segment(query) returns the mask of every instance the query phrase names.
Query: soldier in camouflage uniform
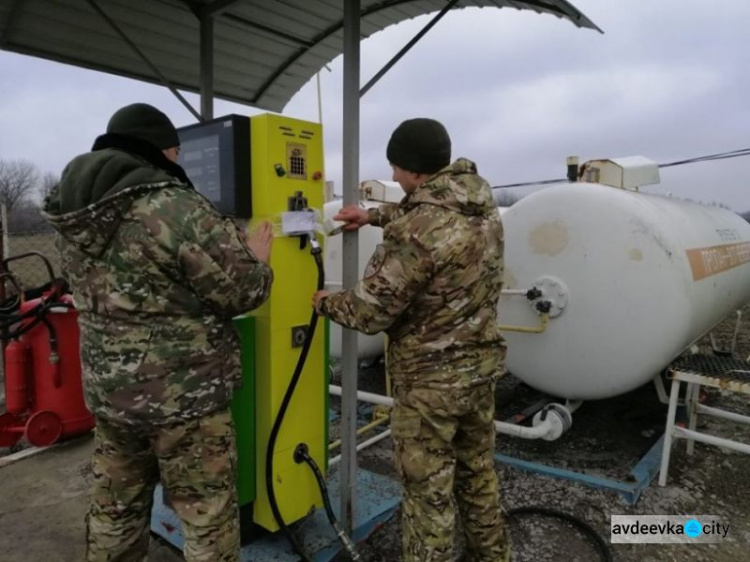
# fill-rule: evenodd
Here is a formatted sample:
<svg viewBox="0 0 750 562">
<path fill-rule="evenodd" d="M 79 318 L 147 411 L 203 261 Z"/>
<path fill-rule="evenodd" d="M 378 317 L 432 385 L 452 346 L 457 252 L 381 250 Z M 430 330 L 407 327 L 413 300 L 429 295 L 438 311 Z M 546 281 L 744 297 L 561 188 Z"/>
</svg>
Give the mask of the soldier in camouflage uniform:
<svg viewBox="0 0 750 562">
<path fill-rule="evenodd" d="M 385 331 L 389 337 L 388 368 L 394 387 L 394 406 L 391 425 L 397 468 L 404 482 L 403 519 L 403 560 L 451 562 L 455 521 L 454 504 L 458 506 L 466 539 L 468 560 L 496 562 L 509 560 L 509 546 L 499 501 L 498 482 L 493 463 L 495 439 L 494 422 L 494 384 L 504 365 L 505 344 L 495 324 L 503 270 L 504 231 L 488 184 L 477 173 L 475 163 L 461 158 L 450 164 L 450 139 L 442 124 L 430 119 L 411 119 L 401 124 L 394 132 L 387 147 L 387 157 L 393 168 L 393 177 L 407 193 L 401 202 L 367 210 L 348 206 L 334 218 L 349 222 L 345 228 L 355 229 L 368 224 L 384 227 L 382 244 L 378 246 L 356 287 L 337 293 L 317 292 L 313 299 L 317 312 L 344 326 L 369 334 Z"/>
<path fill-rule="evenodd" d="M 273 277 L 268 263 L 272 239 L 270 224 L 245 238 L 230 219 L 221 216 L 209 201 L 196 192 L 177 161 L 180 140 L 174 127 L 165 114 L 146 104 L 132 104 L 116 112 L 90 152 L 74 158 L 64 170 L 61 181 L 45 201 L 44 216 L 59 233 L 64 274 L 71 285 L 80 316 L 82 362 L 87 403 L 98 420 L 93 458 L 94 487 L 88 516 L 87 561 L 145 561 L 148 548 L 152 497 L 157 480 L 162 482 L 167 499 L 182 521 L 186 561 L 239 561 L 239 526 L 235 479 L 236 457 L 234 428 L 228 407 L 233 391 L 240 381 L 239 340 L 231 322 L 234 316 L 260 306 L 269 295 Z"/>
</svg>

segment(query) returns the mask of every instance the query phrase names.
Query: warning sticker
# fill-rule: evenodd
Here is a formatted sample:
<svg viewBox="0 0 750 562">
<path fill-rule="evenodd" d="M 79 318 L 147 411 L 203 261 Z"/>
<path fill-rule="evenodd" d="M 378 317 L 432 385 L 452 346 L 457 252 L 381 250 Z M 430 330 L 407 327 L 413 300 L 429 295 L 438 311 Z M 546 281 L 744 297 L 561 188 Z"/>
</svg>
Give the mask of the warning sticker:
<svg viewBox="0 0 750 562">
<path fill-rule="evenodd" d="M 687 249 L 686 252 L 691 268 L 694 282 L 695 281 L 720 273 L 741 265 L 750 261 L 750 242 L 744 242 L 740 243 L 727 244 L 702 248 Z"/>
</svg>

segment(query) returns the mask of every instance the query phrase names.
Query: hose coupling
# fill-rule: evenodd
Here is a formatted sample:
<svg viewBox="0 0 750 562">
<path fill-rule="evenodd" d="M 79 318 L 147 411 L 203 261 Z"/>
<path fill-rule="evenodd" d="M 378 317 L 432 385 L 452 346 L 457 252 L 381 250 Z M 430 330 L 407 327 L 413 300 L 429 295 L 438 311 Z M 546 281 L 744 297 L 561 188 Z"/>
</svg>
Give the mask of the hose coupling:
<svg viewBox="0 0 750 562">
<path fill-rule="evenodd" d="M 300 464 L 306 461 L 307 458 L 309 458 L 309 449 L 307 443 L 299 443 L 295 448 L 293 456 L 295 463 Z"/>
</svg>

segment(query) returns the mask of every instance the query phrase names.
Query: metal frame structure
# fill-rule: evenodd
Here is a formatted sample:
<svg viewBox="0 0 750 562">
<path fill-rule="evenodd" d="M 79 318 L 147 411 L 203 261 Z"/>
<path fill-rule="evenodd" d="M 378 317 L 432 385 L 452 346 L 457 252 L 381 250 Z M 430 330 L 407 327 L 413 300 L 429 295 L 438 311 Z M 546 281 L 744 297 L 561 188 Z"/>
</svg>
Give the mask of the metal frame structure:
<svg viewBox="0 0 750 562">
<path fill-rule="evenodd" d="M 699 398 L 701 386 L 712 387 L 723 391 L 750 395 L 750 363 L 729 358 L 702 356 L 692 356 L 670 368 L 669 375 L 672 380 L 658 486 L 666 486 L 672 448 L 674 439 L 686 439 L 688 457 L 693 455 L 695 442 L 717 446 L 740 452 L 746 454 L 750 454 L 750 444 L 710 434 L 706 431 L 697 431 L 697 420 L 699 414 L 743 424 L 750 425 L 750 416 L 704 405 L 699 402 Z M 676 419 L 681 383 L 686 383 L 685 404 L 687 408 L 688 422 L 687 428 L 676 425 Z"/>
<path fill-rule="evenodd" d="M 279 110 L 271 101 L 266 101 L 269 91 L 311 51 L 322 46 L 343 30 L 343 121 L 343 166 L 344 204 L 356 204 L 359 199 L 359 99 L 451 9 L 463 7 L 461 0 L 364 0 L 343 0 L 343 18 L 325 27 L 309 40 L 270 26 L 250 20 L 235 12 L 241 7 L 255 3 L 248 0 L 164 0 L 157 2 L 142 0 L 85 0 L 88 4 L 152 72 L 152 76 L 104 65 L 100 66 L 89 60 L 75 60 L 70 54 L 12 41 L 16 23 L 27 4 L 38 9 L 39 0 L 0 0 L 0 48 L 114 73 L 165 85 L 198 120 L 212 119 L 214 96 L 267 109 Z M 174 9 L 184 4 L 198 19 L 200 68 L 197 84 L 170 79 L 113 17 L 109 8 L 120 10 L 143 8 L 148 4 L 149 9 Z M 215 85 L 216 72 L 215 25 L 219 16 L 235 25 L 254 30 L 265 36 L 296 46 L 283 62 L 267 76 L 260 87 L 247 98 L 216 90 Z M 342 431 L 342 452 L 340 486 L 341 518 L 347 530 L 351 531 L 355 519 L 356 449 L 357 333 L 343 329 Z M 360 90 L 360 40 L 371 33 L 363 33 L 362 22 L 365 18 L 378 18 L 379 24 L 368 19 L 368 29 L 378 31 L 399 21 L 435 11 L 440 12 Z M 508 7 L 551 14 L 570 21 L 578 27 L 602 31 L 567 0 L 503 0 L 489 1 L 473 0 L 466 5 L 481 7 Z M 343 285 L 350 288 L 358 281 L 358 233 L 345 232 L 343 242 Z M 341 12 L 340 4 L 337 0 L 293 1 L 286 3 L 273 3 L 278 10 Z M 177 89 L 200 91 L 201 103 L 199 114 Z M 63 0 L 57 5 L 68 4 L 73 9 L 80 9 L 78 0 Z M 318 54 L 313 64 L 319 63 L 318 69 L 325 65 L 324 55 Z M 301 81 L 298 68 L 295 81 Z M 307 82 L 314 72 L 303 79 Z"/>
<path fill-rule="evenodd" d="M 344 3 L 344 12 L 343 131 L 343 163 L 344 205 L 357 204 L 359 197 L 358 187 L 359 179 L 359 141 L 360 119 L 359 93 L 360 73 L 360 0 L 349 0 Z M 350 533 L 355 519 L 355 489 L 357 465 L 356 450 L 356 429 L 358 354 L 357 331 L 342 329 L 342 419 L 341 432 L 342 446 L 341 453 L 340 516 L 346 531 Z M 344 233 L 342 267 L 342 279 L 344 288 L 353 287 L 358 280 L 359 235 L 357 230 Z"/>
<path fill-rule="evenodd" d="M 628 479 L 624 481 L 604 477 L 594 476 L 580 472 L 555 467 L 536 462 L 528 461 L 507 455 L 496 453 L 494 458 L 499 462 L 523 470 L 555 478 L 573 481 L 595 488 L 614 491 L 629 505 L 634 506 L 642 494 L 656 476 L 659 471 L 662 455 L 664 435 L 653 444 L 644 456 L 640 458 L 630 471 Z"/>
</svg>

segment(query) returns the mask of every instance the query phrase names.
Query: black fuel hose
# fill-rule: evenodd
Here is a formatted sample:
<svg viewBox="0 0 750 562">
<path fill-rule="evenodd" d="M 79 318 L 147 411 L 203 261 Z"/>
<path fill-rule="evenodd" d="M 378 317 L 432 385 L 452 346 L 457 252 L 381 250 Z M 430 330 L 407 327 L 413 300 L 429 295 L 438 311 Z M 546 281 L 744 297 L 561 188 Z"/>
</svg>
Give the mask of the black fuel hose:
<svg viewBox="0 0 750 562">
<path fill-rule="evenodd" d="M 332 527 L 338 538 L 349 554 L 352 560 L 356 562 L 360 560 L 360 556 L 356 550 L 356 546 L 346 533 L 336 518 L 331 505 L 325 480 L 316 462 L 309 454 L 309 449 L 306 443 L 301 443 L 295 448 L 294 458 L 295 462 L 299 463 L 304 462 L 310 467 L 314 474 L 321 492 L 324 504 L 325 511 Z"/>
<path fill-rule="evenodd" d="M 288 538 L 296 554 L 301 557 L 303 561 L 310 562 L 310 557 L 297 537 L 285 522 L 277 504 L 273 482 L 273 454 L 278 434 L 290 402 L 299 380 L 311 346 L 318 320 L 318 314 L 313 310 L 299 358 L 290 382 L 273 425 L 266 452 L 266 467 L 265 482 L 270 505 L 276 522 Z M 306 443 L 299 443 L 295 449 L 294 459 L 297 463 L 306 462 L 312 469 L 321 492 L 327 516 L 338 538 L 342 543 L 353 560 L 360 560 L 354 544 L 341 527 L 334 515 L 323 476 L 314 460 L 309 454 L 309 449 Z M 311 245 L 311 253 L 315 261 L 318 273 L 317 284 L 317 290 L 322 290 L 325 285 L 325 276 L 321 249 L 313 233 L 308 238 Z"/>
<path fill-rule="evenodd" d="M 538 514 L 563 520 L 571 524 L 584 534 L 596 548 L 599 552 L 601 560 L 605 562 L 612 562 L 612 553 L 604 540 L 594 528 L 581 519 L 570 514 L 554 509 L 541 506 L 524 506 L 508 510 L 507 515 L 515 520 L 517 515 L 533 515 Z"/>
<path fill-rule="evenodd" d="M 5 321 L 0 324 L 0 329 L 6 330 L 12 326 L 28 318 L 33 317 L 31 321 L 26 324 L 20 326 L 13 331 L 1 336 L 0 339 L 16 339 L 31 330 L 39 323 L 45 321 L 45 316 L 50 308 L 61 307 L 73 309 L 73 305 L 65 302 L 45 302 L 27 311 L 23 314 L 12 318 L 0 318 Z"/>
<path fill-rule="evenodd" d="M 303 368 L 312 343 L 318 319 L 317 313 L 313 310 L 299 358 L 290 382 L 288 386 L 272 428 L 266 452 L 265 473 L 265 483 L 271 509 L 276 522 L 288 538 L 296 554 L 306 562 L 311 562 L 310 557 L 305 551 L 303 546 L 297 537 L 284 521 L 277 503 L 273 482 L 273 458 L 276 441 L 288 407 L 302 373 Z M 309 238 L 312 246 L 311 251 L 318 268 L 317 290 L 323 290 L 325 282 L 321 250 L 313 234 Z"/>
</svg>

